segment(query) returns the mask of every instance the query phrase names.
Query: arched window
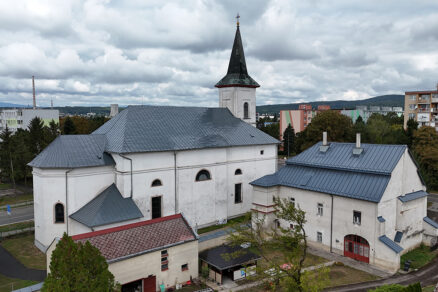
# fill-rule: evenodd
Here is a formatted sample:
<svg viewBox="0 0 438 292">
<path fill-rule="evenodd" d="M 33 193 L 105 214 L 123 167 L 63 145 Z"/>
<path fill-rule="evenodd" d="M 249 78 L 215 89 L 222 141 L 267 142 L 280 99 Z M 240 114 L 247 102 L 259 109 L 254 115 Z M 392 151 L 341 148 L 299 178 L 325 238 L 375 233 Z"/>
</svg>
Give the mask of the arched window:
<svg viewBox="0 0 438 292">
<path fill-rule="evenodd" d="M 55 205 L 55 223 L 64 223 L 64 208 L 63 204 L 59 203 L 58 203 L 56 204 Z"/>
<path fill-rule="evenodd" d="M 244 105 L 244 119 L 249 119 L 249 107 L 248 102 L 245 102 Z"/>
<path fill-rule="evenodd" d="M 236 169 L 235 171 L 235 175 L 241 175 L 242 173 L 241 169 Z"/>
<path fill-rule="evenodd" d="M 156 179 L 152 182 L 151 186 L 153 187 L 162 186 L 162 182 L 158 179 Z"/>
<path fill-rule="evenodd" d="M 201 172 L 200 170 L 196 176 L 196 181 L 202 181 L 209 180 L 211 179 L 209 171 L 205 170 L 201 170 Z"/>
</svg>

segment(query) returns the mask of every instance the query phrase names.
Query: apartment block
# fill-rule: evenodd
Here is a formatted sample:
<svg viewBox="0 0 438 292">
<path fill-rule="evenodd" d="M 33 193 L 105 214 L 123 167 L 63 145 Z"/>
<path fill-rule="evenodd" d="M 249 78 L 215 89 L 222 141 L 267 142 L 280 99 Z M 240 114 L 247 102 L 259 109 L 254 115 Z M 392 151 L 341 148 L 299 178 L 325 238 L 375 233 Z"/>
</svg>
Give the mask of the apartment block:
<svg viewBox="0 0 438 292">
<path fill-rule="evenodd" d="M 404 127 L 407 128 L 407 122 L 410 118 L 414 119 L 418 122 L 419 126 L 429 126 L 434 127 L 438 132 L 438 86 L 437 90 L 425 91 L 415 91 L 405 92 L 405 100 L 404 123 Z"/>
</svg>

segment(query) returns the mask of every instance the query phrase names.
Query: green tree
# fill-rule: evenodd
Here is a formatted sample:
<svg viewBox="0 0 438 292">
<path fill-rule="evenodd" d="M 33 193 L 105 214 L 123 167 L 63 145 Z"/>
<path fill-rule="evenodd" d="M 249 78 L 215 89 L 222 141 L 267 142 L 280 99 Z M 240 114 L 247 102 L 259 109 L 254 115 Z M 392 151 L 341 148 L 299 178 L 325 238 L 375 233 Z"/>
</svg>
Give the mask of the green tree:
<svg viewBox="0 0 438 292">
<path fill-rule="evenodd" d="M 15 176 L 13 159 L 13 155 L 14 147 L 12 139 L 12 133 L 9 129 L 7 125 L 5 129 L 0 135 L 0 165 L 1 173 L 2 177 L 8 178 L 13 184 L 13 188 L 15 189 Z"/>
<path fill-rule="evenodd" d="M 285 154 L 289 157 L 291 155 L 295 155 L 295 132 L 291 125 L 289 124 L 287 128 L 285 130 L 283 134 L 283 145 Z"/>
<path fill-rule="evenodd" d="M 114 281 L 114 277 L 108 269 L 108 265 L 105 259 L 100 253 L 98 249 L 91 245 L 88 241 L 84 244 L 76 244 L 65 232 L 62 238 L 61 238 L 51 256 L 50 268 L 50 272 L 44 282 L 42 291 L 75 291 L 79 292 L 86 291 L 117 291 L 118 288 Z"/>
<path fill-rule="evenodd" d="M 303 151 L 318 142 L 322 140 L 322 132 L 327 131 L 329 141 L 344 142 L 349 142 L 353 141 L 353 127 L 351 118 L 348 117 L 336 111 L 327 110 L 329 111 L 323 111 L 319 113 L 313 118 L 311 123 L 307 127 L 305 133 L 305 138 L 300 147 L 300 151 Z"/>
<path fill-rule="evenodd" d="M 48 130 L 46 135 L 46 139 L 48 145 L 49 144 L 60 134 L 59 124 L 57 123 L 52 119 L 49 124 Z"/>
<path fill-rule="evenodd" d="M 14 146 L 13 155 L 13 161 L 15 176 L 19 181 L 24 181 L 24 184 L 27 185 L 27 178 L 32 177 L 31 169 L 32 168 L 26 165 L 33 159 L 33 156 L 29 149 L 27 141 L 29 140 L 29 132 L 26 130 L 18 129 L 12 137 L 12 142 Z"/>
<path fill-rule="evenodd" d="M 419 163 L 420 169 L 421 174 L 424 179 L 429 190 L 438 190 L 438 134 L 434 128 L 432 127 L 423 126 L 414 132 L 413 139 L 412 148 L 415 157 Z"/>
<path fill-rule="evenodd" d="M 38 117 L 34 117 L 30 122 L 28 128 L 29 133 L 28 146 L 30 152 L 33 156 L 34 157 L 40 153 L 47 145 L 45 137 L 44 122 Z"/>
<path fill-rule="evenodd" d="M 279 220 L 286 221 L 288 228 L 278 227 L 268 230 L 265 223 L 265 217 L 258 217 L 254 214 L 252 218 L 252 228 L 237 225 L 234 227 L 236 231 L 230 234 L 228 239 L 232 245 L 240 245 L 245 244 L 249 245 L 249 250 L 261 256 L 267 265 L 258 268 L 261 269 L 256 274 L 259 279 L 267 279 L 273 282 L 271 288 L 275 291 L 281 288 L 285 291 L 321 291 L 328 280 L 328 269 L 322 269 L 310 272 L 303 272 L 303 265 L 307 255 L 307 238 L 304 226 L 306 222 L 305 216 L 305 212 L 286 199 L 281 200 L 275 197 L 276 215 Z M 310 279 L 318 279 L 318 283 L 315 282 Z M 280 258 L 277 253 L 282 253 Z M 293 228 L 288 227 L 293 224 Z"/>
<path fill-rule="evenodd" d="M 353 127 L 353 134 L 360 133 L 361 135 L 361 141 L 364 142 L 368 142 L 367 131 L 366 125 L 361 116 L 359 116 L 356 120 Z"/>
<path fill-rule="evenodd" d="M 407 122 L 407 125 L 406 134 L 408 138 L 408 146 L 411 148 L 414 137 L 414 133 L 418 128 L 418 122 L 414 119 L 410 118 Z"/>
<path fill-rule="evenodd" d="M 76 134 L 76 128 L 75 124 L 74 124 L 72 119 L 68 116 L 64 121 L 63 130 L 63 134 L 65 135 Z"/>
<path fill-rule="evenodd" d="M 261 130 L 271 136 L 276 139 L 279 139 L 279 123 L 271 123 L 266 126 L 261 128 Z"/>
</svg>

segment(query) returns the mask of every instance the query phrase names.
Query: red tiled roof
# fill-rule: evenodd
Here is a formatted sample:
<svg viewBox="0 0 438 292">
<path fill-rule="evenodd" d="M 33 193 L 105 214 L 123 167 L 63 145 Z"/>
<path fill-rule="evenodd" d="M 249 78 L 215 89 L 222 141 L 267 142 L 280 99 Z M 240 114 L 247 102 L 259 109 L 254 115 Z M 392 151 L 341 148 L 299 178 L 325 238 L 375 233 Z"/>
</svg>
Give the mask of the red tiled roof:
<svg viewBox="0 0 438 292">
<path fill-rule="evenodd" d="M 196 238 L 190 227 L 181 214 L 177 214 L 169 216 L 155 219 L 116 227 L 93 232 L 76 235 L 72 237 L 73 241 L 84 243 L 88 241 L 94 246 L 98 248 L 106 260 L 112 260 L 131 255 L 171 245 L 175 245 L 182 242 L 195 240 Z"/>
</svg>

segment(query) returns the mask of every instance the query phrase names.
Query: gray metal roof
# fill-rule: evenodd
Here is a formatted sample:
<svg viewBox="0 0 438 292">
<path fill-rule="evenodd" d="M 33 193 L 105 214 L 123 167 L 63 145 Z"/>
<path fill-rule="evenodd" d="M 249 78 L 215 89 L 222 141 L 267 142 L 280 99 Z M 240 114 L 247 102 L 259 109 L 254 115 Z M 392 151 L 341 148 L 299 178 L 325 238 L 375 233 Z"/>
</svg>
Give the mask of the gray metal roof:
<svg viewBox="0 0 438 292">
<path fill-rule="evenodd" d="M 425 222 L 438 229 L 438 223 L 433 220 L 432 219 L 428 217 L 424 217 L 423 219 Z"/>
<path fill-rule="evenodd" d="M 403 249 L 402 247 L 401 247 L 393 241 L 386 236 L 387 235 L 383 235 L 379 237 L 379 240 L 396 253 L 398 254 L 399 253 L 404 250 Z"/>
<path fill-rule="evenodd" d="M 104 135 L 64 135 L 58 137 L 27 165 L 40 168 L 73 168 L 110 165 L 115 165 L 113 158 L 108 154 L 104 152 L 105 149 L 106 139 Z"/>
<path fill-rule="evenodd" d="M 319 168 L 296 165 L 287 165 L 272 175 L 267 175 L 250 183 L 253 185 L 265 187 L 278 186 L 278 185 L 292 187 L 351 198 L 375 202 L 379 202 L 383 194 L 390 179 L 390 175 L 385 175 L 369 173 L 345 171 L 340 170 Z"/>
<path fill-rule="evenodd" d="M 184 107 L 162 106 L 130 106 L 95 131 L 92 135 L 103 134 L 107 137 L 106 151 L 114 153 L 124 153 L 147 152 L 181 150 L 222 147 L 253 145 L 278 144 L 279 141 L 252 126 L 233 116 L 229 110 L 224 108 Z"/>
<path fill-rule="evenodd" d="M 408 202 L 417 199 L 427 196 L 428 196 L 428 193 L 422 190 L 420 190 L 418 191 L 406 194 L 403 196 L 399 196 L 398 199 L 403 202 Z"/>
<path fill-rule="evenodd" d="M 385 174 L 391 174 L 396 165 L 407 148 L 407 145 L 392 145 L 370 144 L 360 144 L 363 151 L 361 155 L 353 155 L 354 143 L 340 143 L 334 142 L 330 143 L 329 149 L 325 152 L 320 152 L 319 147 L 323 144 L 319 142 L 300 154 L 287 160 L 286 164 L 293 165 L 301 165 L 351 171 L 358 172 Z"/>
<path fill-rule="evenodd" d="M 91 228 L 94 227 L 135 219 L 143 217 L 143 215 L 137 206 L 131 198 L 123 198 L 116 186 L 112 184 L 96 197 L 70 216 L 73 219 Z"/>
</svg>

